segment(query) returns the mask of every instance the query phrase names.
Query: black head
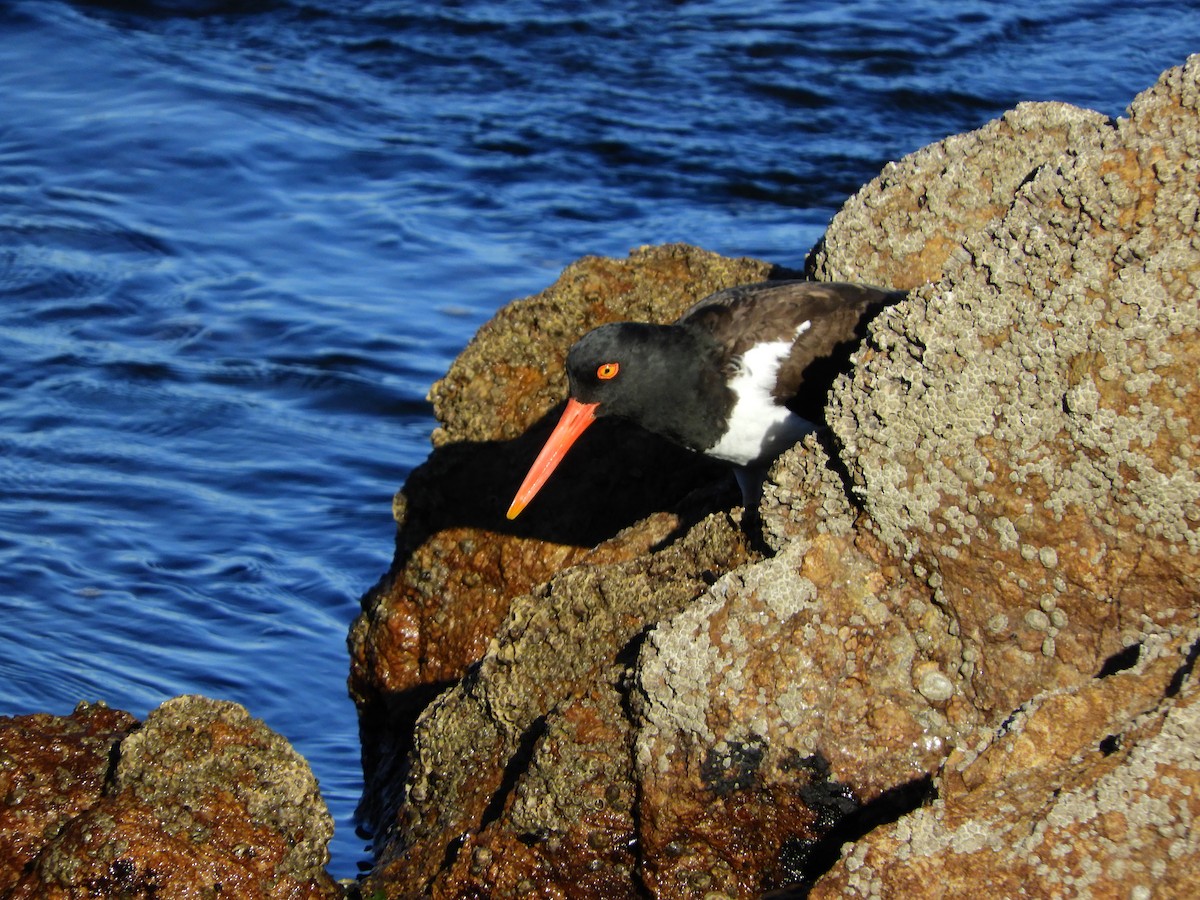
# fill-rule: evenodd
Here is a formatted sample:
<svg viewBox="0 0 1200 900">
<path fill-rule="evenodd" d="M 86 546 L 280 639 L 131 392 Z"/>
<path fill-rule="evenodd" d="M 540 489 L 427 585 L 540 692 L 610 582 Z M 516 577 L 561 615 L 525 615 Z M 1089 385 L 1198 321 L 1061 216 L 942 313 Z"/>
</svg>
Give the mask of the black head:
<svg viewBox="0 0 1200 900">
<path fill-rule="evenodd" d="M 636 418 L 639 408 L 654 402 L 654 392 L 651 387 L 663 368 L 663 345 L 669 342 L 665 327 L 639 323 L 614 323 L 596 328 L 580 339 L 569 351 L 566 364 L 571 396 L 583 403 L 600 403 L 595 415 L 614 415 Z"/>
<path fill-rule="evenodd" d="M 579 340 L 570 350 L 566 364 L 570 385 L 570 395 L 581 403 L 596 404 L 595 416 L 620 416 L 695 450 L 706 446 L 710 418 L 703 406 L 703 397 L 720 385 L 712 362 L 713 350 L 704 342 L 704 336 L 680 327 L 637 323 L 616 323 L 598 327 Z"/>
<path fill-rule="evenodd" d="M 580 339 L 569 351 L 566 364 L 571 395 L 558 422 L 523 481 L 507 513 L 509 519 L 515 518 L 537 493 L 578 437 L 600 416 L 619 416 L 694 450 L 711 445 L 713 417 L 706 412 L 701 387 L 717 379 L 710 340 L 682 327 L 619 322 L 597 328 Z"/>
</svg>

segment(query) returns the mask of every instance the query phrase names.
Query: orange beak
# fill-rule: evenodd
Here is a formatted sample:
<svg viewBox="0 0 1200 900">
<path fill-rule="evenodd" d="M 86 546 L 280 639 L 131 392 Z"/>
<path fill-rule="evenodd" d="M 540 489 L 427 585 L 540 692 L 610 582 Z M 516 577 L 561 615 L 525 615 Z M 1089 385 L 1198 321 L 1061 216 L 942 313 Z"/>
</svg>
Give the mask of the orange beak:
<svg viewBox="0 0 1200 900">
<path fill-rule="evenodd" d="M 561 418 L 528 472 L 507 513 L 507 519 L 515 519 L 540 489 L 564 457 L 571 446 L 596 418 L 595 411 L 599 403 L 584 404 L 572 398 L 568 402 Z"/>
</svg>

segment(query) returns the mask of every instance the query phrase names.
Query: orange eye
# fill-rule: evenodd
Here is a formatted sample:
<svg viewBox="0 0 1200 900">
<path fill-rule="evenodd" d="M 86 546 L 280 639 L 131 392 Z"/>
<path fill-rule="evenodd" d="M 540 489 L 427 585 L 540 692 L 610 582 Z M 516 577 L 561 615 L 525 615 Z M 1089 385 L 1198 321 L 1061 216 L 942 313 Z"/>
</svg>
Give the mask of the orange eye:
<svg viewBox="0 0 1200 900">
<path fill-rule="evenodd" d="M 596 371 L 596 376 L 601 380 L 609 380 L 615 377 L 619 371 L 619 364 L 615 362 L 601 364 Z"/>
</svg>

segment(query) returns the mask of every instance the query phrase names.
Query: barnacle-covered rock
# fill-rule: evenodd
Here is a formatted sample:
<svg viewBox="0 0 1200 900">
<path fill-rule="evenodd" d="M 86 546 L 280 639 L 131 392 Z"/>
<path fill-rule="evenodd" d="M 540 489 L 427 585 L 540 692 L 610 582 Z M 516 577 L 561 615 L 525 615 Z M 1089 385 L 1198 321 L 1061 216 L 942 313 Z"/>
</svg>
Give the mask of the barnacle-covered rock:
<svg viewBox="0 0 1200 900">
<path fill-rule="evenodd" d="M 938 783 L 938 799 L 847 847 L 843 858 L 809 895 L 814 898 L 905 897 L 953 898 L 985 889 L 998 896 L 1192 897 L 1200 870 L 1200 848 L 1193 824 L 1200 814 L 1200 697 L 1192 671 L 1200 635 L 1195 629 L 1180 634 L 1148 636 L 1134 666 L 1071 689 L 1037 693 L 1004 726 L 954 750 Z"/>
<path fill-rule="evenodd" d="M 653 629 L 639 661 L 637 762 L 645 878 L 656 897 L 687 897 L 699 886 L 729 896 L 752 896 L 765 888 L 802 879 L 812 866 L 816 848 L 845 816 L 883 797 L 883 804 L 918 802 L 946 753 L 953 734 L 973 720 L 955 664 L 961 650 L 917 583 L 873 547 L 847 535 L 824 534 L 789 543 L 779 556 L 725 575 L 703 598 Z"/>
<path fill-rule="evenodd" d="M 975 131 L 948 137 L 886 166 L 881 174 L 850 199 L 834 218 L 824 237 L 810 255 L 807 267 L 812 279 L 827 281 L 864 281 L 906 290 L 936 280 L 946 268 L 959 262 L 962 240 L 988 227 L 1007 213 L 1018 187 L 1041 165 L 1054 165 L 1095 148 L 1108 128 L 1107 116 L 1059 102 L 1026 102 Z"/>
<path fill-rule="evenodd" d="M 1200 846 L 1191 827 L 1200 790 L 1193 666 L 1200 650 L 1198 426 L 1192 422 L 1200 349 L 1198 57 L 1167 73 L 1117 122 L 1060 104 L 1026 104 L 976 132 L 948 139 L 891 166 L 846 205 L 809 261 L 812 274 L 912 288 L 908 299 L 882 313 L 828 407 L 829 431 L 809 436 L 771 467 L 751 547 L 733 515 L 703 515 L 728 498 L 713 489 L 689 501 L 691 514 L 658 511 L 591 549 L 553 543 L 580 524 L 549 509 L 547 534 L 479 535 L 499 522 L 451 523 L 442 481 L 410 480 L 398 563 L 355 630 L 359 701 L 395 703 L 416 685 L 452 681 L 418 716 L 403 763 L 378 867 L 363 888 L 395 896 L 756 897 L 777 887 L 815 896 L 959 896 L 978 890 L 1055 895 L 1180 896 L 1200 878 Z M 666 286 L 670 268 L 753 275 L 674 248 L 575 267 L 555 294 L 500 314 L 436 394 L 447 409 L 435 456 L 455 451 L 501 461 L 509 431 L 487 424 L 494 408 L 534 422 L 562 385 L 503 365 L 530 356 L 507 331 L 545 328 L 557 345 L 616 308 L 569 287 L 596 271 Z M 670 463 L 650 473 L 623 472 L 634 498 L 605 489 L 602 516 L 646 500 L 681 469 Z M 475 554 L 461 570 L 444 549 L 452 539 Z M 430 480 L 459 474 L 444 458 L 428 469 Z M 613 474 L 578 474 L 582 490 Z M 471 606 L 488 589 L 503 602 Z"/>
<path fill-rule="evenodd" d="M 31 867 L 50 839 L 62 831 L 70 821 L 101 801 L 114 748 L 139 723 L 131 714 L 102 705 L 80 704 L 69 717 L 44 714 L 0 718 L 0 896 L 6 896 L 27 868 Z"/>
<path fill-rule="evenodd" d="M 961 733 L 939 779 L 936 802 L 862 838 L 817 886 L 813 897 L 956 896 L 977 889 L 1082 896 L 1190 896 L 1200 875 L 1200 844 L 1193 831 L 1200 780 L 1194 663 L 1200 648 L 1200 485 L 1195 458 L 1200 426 L 1195 420 L 1200 314 L 1200 55 L 1167 72 L 1092 149 L 1037 170 L 1002 221 L 965 241 L 965 262 L 881 320 L 855 374 L 837 389 L 831 418 L 872 530 L 926 579 L 963 643 L 962 673 L 984 722 Z"/>
<path fill-rule="evenodd" d="M 6 794 L 6 818 L 23 818 L 20 813 L 46 817 L 29 788 L 37 785 L 41 759 L 36 751 L 65 745 L 70 751 L 54 778 L 68 805 L 58 807 L 28 852 L 19 878 L 4 889 L 4 897 L 48 900 L 83 897 L 155 897 L 163 900 L 227 895 L 254 900 L 305 898 L 332 900 L 343 894 L 325 870 L 334 826 L 308 765 L 287 742 L 235 703 L 185 695 L 165 702 L 139 726 L 128 714 L 94 707 L 81 709 L 62 724 L 62 736 L 53 735 L 51 717 L 0 726 L 0 745 L 9 764 L 26 772 L 27 790 Z M 13 727 L 25 732 L 34 723 L 47 735 L 46 746 L 16 748 L 11 741 Z M 75 765 L 88 749 L 106 748 L 80 780 Z M 96 793 L 81 803 L 69 795 L 85 787 Z M 87 726 L 89 737 L 79 740 L 79 724 Z"/>
<path fill-rule="evenodd" d="M 837 386 L 829 422 L 845 449 L 842 456 L 875 529 L 892 550 L 912 560 L 953 614 L 966 644 L 980 651 L 971 676 L 979 704 L 1006 712 L 1040 687 L 1071 684 L 1094 673 L 1101 660 L 1137 638 L 1140 615 L 1164 623 L 1194 615 L 1200 545 L 1200 476 L 1192 455 L 1200 441 L 1195 374 L 1200 367 L 1200 254 L 1195 229 L 1200 163 L 1195 136 L 1200 115 L 1194 104 L 1197 60 L 1136 99 L 1129 113 L 1095 148 L 1042 167 L 1020 190 L 1008 214 L 994 226 L 965 240 L 969 261 L 881 316 L 853 377 Z"/>
</svg>

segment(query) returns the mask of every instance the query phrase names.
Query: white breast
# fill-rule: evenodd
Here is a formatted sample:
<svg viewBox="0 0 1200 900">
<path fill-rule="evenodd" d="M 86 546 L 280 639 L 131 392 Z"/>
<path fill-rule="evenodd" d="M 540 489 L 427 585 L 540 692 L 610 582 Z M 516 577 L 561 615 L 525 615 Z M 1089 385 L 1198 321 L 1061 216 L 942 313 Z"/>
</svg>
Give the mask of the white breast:
<svg viewBox="0 0 1200 900">
<path fill-rule="evenodd" d="M 811 322 L 806 321 L 797 328 L 793 339 L 756 345 L 744 354 L 738 365 L 738 373 L 729 385 L 736 397 L 726 432 L 716 444 L 705 451 L 706 455 L 741 465 L 778 454 L 815 429 L 813 425 L 777 403 L 772 394 L 780 364 L 790 352 L 796 338 L 810 328 Z"/>
</svg>

